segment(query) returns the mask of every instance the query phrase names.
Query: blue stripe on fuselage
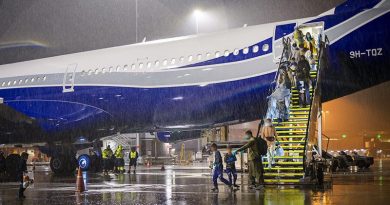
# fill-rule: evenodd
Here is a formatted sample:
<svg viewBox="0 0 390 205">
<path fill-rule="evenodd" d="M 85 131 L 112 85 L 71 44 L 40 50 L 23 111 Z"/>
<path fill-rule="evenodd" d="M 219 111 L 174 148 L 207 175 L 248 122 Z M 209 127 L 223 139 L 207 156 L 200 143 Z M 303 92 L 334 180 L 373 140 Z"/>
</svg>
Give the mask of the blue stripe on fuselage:
<svg viewBox="0 0 390 205">
<path fill-rule="evenodd" d="M 193 86 L 162 88 L 133 88 L 100 86 L 82 87 L 76 86 L 74 92 L 68 93 L 62 93 L 62 87 L 44 87 L 9 89 L 0 90 L 0 95 L 4 98 L 5 104 L 36 119 L 47 132 L 56 132 L 71 129 L 87 129 L 93 131 L 106 122 L 108 124 L 114 121 L 132 127 L 127 131 L 145 131 L 172 126 L 185 124 L 195 127 L 207 127 L 217 123 L 221 123 L 235 120 L 244 121 L 254 120 L 263 116 L 266 108 L 266 98 L 270 84 L 274 80 L 275 72 L 264 75 L 241 80 L 207 85 L 203 87 L 199 86 Z"/>
</svg>

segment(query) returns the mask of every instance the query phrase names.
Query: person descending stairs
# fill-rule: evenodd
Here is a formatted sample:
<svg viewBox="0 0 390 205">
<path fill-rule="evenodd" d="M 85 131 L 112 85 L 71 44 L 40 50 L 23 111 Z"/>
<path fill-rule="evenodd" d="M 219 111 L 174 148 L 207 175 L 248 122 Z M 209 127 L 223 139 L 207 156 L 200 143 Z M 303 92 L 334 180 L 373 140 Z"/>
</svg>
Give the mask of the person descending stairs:
<svg viewBox="0 0 390 205">
<path fill-rule="evenodd" d="M 305 149 L 307 140 L 309 123 L 313 96 L 316 85 L 317 73 L 319 64 L 318 60 L 308 63 L 305 59 L 301 59 L 301 61 L 296 68 L 295 65 L 289 68 L 288 64 L 291 64 L 291 59 L 282 59 L 286 62 L 280 62 L 278 76 L 281 70 L 285 72 L 287 66 L 290 72 L 292 72 L 296 79 L 291 79 L 291 90 L 289 94 L 284 94 L 281 98 L 273 97 L 281 86 L 279 81 L 280 77 L 277 76 L 278 80 L 278 84 L 271 95 L 269 101 L 269 105 L 266 118 L 272 119 L 277 134 L 276 141 L 276 154 L 272 166 L 269 166 L 268 161 L 263 159 L 265 184 L 292 184 L 299 183 L 304 176 L 304 171 Z M 276 106 L 278 103 L 286 105 L 285 113 L 277 113 L 281 110 Z M 309 68 L 299 68 L 300 65 L 305 66 L 311 64 Z M 296 75 L 300 75 L 298 80 Z"/>
</svg>

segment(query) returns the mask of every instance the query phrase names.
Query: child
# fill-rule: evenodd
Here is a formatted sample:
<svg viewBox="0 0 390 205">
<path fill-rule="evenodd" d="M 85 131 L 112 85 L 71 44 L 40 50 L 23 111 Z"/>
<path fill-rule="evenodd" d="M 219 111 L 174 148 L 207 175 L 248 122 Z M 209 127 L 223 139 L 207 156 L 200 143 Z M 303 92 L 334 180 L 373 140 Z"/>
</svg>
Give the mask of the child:
<svg viewBox="0 0 390 205">
<path fill-rule="evenodd" d="M 213 180 L 214 188 L 210 189 L 213 191 L 219 191 L 217 181 L 218 178 L 224 183 L 230 187 L 228 188 L 232 188 L 231 184 L 227 180 L 223 178 L 223 169 L 222 158 L 221 153 L 217 150 L 217 146 L 214 142 L 211 146 L 211 150 L 213 153 L 214 158 L 213 165 Z"/>
<path fill-rule="evenodd" d="M 226 173 L 227 173 L 230 184 L 233 184 L 234 187 L 239 188 L 239 187 L 240 186 L 236 185 L 237 176 L 237 172 L 235 166 L 235 161 L 237 161 L 237 160 L 236 156 L 232 154 L 232 149 L 229 145 L 227 148 L 227 152 L 225 155 L 224 162 L 225 160 L 226 166 Z M 232 180 L 232 176 L 233 178 L 233 183 Z"/>
</svg>

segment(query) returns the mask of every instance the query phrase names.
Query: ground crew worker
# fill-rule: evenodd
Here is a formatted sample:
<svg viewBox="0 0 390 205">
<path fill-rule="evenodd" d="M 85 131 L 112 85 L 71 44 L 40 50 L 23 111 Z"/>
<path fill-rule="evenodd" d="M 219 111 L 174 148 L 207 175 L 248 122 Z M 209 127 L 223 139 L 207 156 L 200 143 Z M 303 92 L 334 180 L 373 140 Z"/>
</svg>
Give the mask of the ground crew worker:
<svg viewBox="0 0 390 205">
<path fill-rule="evenodd" d="M 115 151 L 115 165 L 116 169 L 115 171 L 119 173 L 123 173 L 124 171 L 124 162 L 123 153 L 123 149 L 122 145 L 119 145 L 117 149 Z"/>
<path fill-rule="evenodd" d="M 104 174 L 108 174 L 108 171 L 111 170 L 111 164 L 112 164 L 111 162 L 113 154 L 113 152 L 110 147 L 110 145 L 107 145 L 106 149 L 104 149 L 102 154 L 103 162 L 103 172 Z"/>
<path fill-rule="evenodd" d="M 264 180 L 263 174 L 264 172 L 263 170 L 262 159 L 257 142 L 257 139 L 255 138 L 250 130 L 247 130 L 245 134 L 249 139 L 248 143 L 233 152 L 233 156 L 234 155 L 238 152 L 248 149 L 248 165 L 250 181 L 251 185 L 248 187 L 251 189 L 256 189 L 258 190 L 263 188 Z"/>
<path fill-rule="evenodd" d="M 136 173 L 136 169 L 137 161 L 139 154 L 138 156 L 138 152 L 137 152 L 135 147 L 132 147 L 130 152 L 129 155 L 130 162 L 129 163 L 129 169 L 128 173 L 131 173 L 131 167 L 134 166 L 134 168 L 133 173 L 135 174 Z"/>
</svg>

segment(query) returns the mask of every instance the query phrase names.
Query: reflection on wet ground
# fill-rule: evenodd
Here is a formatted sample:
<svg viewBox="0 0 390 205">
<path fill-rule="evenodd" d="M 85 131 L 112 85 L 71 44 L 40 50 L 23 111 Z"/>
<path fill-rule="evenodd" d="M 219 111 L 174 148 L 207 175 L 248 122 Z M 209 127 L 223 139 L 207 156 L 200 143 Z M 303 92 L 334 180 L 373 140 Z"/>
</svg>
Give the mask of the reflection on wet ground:
<svg viewBox="0 0 390 205">
<path fill-rule="evenodd" d="M 75 177 L 64 177 L 54 176 L 47 170 L 37 170 L 34 174 L 35 184 L 24 193 L 28 197 L 21 201 L 16 198 L 18 183 L 6 183 L 0 184 L 0 204 L 175 204 L 224 204 L 289 204 L 293 205 L 306 204 L 386 204 L 390 199 L 390 160 L 375 161 L 374 166 L 368 170 L 351 173 L 338 173 L 334 175 L 333 185 L 332 189 L 322 190 L 315 190 L 308 188 L 284 186 L 268 186 L 262 191 L 252 191 L 247 189 L 247 174 L 239 174 L 239 182 L 241 189 L 233 193 L 221 184 L 219 193 L 212 193 L 208 191 L 212 188 L 209 170 L 188 170 L 168 169 L 164 171 L 153 169 L 140 170 L 137 174 L 110 175 L 105 177 L 99 174 L 85 174 L 88 184 L 86 193 L 80 194 L 75 194 Z"/>
</svg>

